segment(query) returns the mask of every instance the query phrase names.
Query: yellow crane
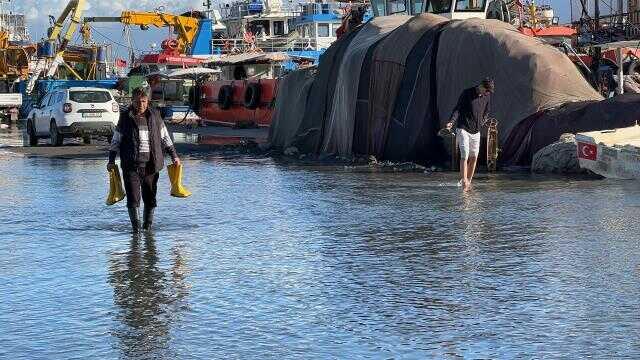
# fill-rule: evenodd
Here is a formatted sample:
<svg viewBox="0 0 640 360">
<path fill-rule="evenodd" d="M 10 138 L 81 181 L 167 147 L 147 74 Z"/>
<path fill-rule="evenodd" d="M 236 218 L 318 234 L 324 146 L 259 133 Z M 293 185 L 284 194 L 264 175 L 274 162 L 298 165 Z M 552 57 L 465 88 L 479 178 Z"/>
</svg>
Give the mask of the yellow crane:
<svg viewBox="0 0 640 360">
<path fill-rule="evenodd" d="M 85 4 L 85 0 L 70 0 L 64 10 L 56 20 L 49 33 L 48 40 L 50 44 L 59 42 L 53 61 L 50 62 L 46 56 L 39 58 L 36 64 L 33 75 L 29 79 L 27 86 L 27 93 L 31 93 L 35 85 L 35 83 L 43 72 L 47 69 L 46 76 L 53 76 L 60 65 L 64 65 L 77 79 L 82 80 L 81 76 L 71 67 L 65 62 L 63 57 L 65 49 L 72 39 L 77 28 L 81 21 L 81 17 Z M 69 17 L 69 25 L 62 36 L 63 29 L 66 22 Z"/>
<path fill-rule="evenodd" d="M 188 49 L 192 44 L 197 34 L 200 22 L 197 18 L 193 17 L 160 12 L 123 11 L 119 17 L 84 17 L 84 24 L 95 22 L 118 22 L 127 25 L 136 25 L 146 30 L 151 26 L 158 27 L 172 27 L 177 34 L 177 50 L 181 53 L 186 53 Z M 89 37 L 82 36 L 87 43 Z"/>
<path fill-rule="evenodd" d="M 9 36 L 8 32 L 1 30 L 0 31 L 0 49 L 6 49 L 9 45 Z"/>
</svg>

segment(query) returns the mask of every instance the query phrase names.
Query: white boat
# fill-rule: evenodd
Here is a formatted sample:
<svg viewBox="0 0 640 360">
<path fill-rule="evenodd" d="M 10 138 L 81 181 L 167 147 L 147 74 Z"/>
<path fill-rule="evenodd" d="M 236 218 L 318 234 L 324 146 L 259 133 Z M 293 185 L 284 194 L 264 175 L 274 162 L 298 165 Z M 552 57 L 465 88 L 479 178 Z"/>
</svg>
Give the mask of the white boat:
<svg viewBox="0 0 640 360">
<path fill-rule="evenodd" d="M 580 167 L 591 171 L 607 178 L 628 179 L 640 179 L 640 127 L 636 124 L 635 126 L 610 130 L 586 132 L 576 134 L 577 152 Z"/>
</svg>

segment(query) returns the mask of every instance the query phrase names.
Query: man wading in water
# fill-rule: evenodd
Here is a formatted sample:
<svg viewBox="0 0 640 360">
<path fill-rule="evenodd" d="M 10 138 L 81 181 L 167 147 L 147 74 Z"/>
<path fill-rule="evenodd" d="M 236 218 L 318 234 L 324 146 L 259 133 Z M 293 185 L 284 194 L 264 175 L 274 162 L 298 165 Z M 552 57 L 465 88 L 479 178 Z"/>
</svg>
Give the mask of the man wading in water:
<svg viewBox="0 0 640 360">
<path fill-rule="evenodd" d="M 475 171 L 480 144 L 480 128 L 486 122 L 491 96 L 495 89 L 494 81 L 489 78 L 485 78 L 479 85 L 464 90 L 461 95 L 451 117 L 450 122 L 445 126 L 450 130 L 456 125 L 456 138 L 460 151 L 460 172 L 461 178 L 460 182 L 466 191 L 470 188 L 472 179 Z"/>
<path fill-rule="evenodd" d="M 138 233 L 140 225 L 138 209 L 141 195 L 144 202 L 143 229 L 149 230 L 152 226 L 154 209 L 157 205 L 156 197 L 159 172 L 164 166 L 164 151 L 170 154 L 174 164 L 181 164 L 178 156 L 162 118 L 156 110 L 148 107 L 149 98 L 143 88 L 136 88 L 133 92 L 132 104 L 125 112 L 121 112 L 119 121 L 114 132 L 110 147 L 108 169 L 114 168 L 116 155 L 120 152 L 121 165 L 129 215 L 133 231 Z"/>
</svg>

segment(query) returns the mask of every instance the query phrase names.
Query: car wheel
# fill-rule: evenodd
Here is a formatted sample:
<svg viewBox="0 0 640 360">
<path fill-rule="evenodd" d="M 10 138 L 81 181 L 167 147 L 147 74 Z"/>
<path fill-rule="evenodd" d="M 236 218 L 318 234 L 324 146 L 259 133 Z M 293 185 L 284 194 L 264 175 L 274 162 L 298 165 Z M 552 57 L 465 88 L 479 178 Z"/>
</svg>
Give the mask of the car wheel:
<svg viewBox="0 0 640 360">
<path fill-rule="evenodd" d="M 36 135 L 34 126 L 32 120 L 28 120 L 26 128 L 27 128 L 27 132 L 29 144 L 31 146 L 37 146 L 38 144 L 38 138 Z"/>
<path fill-rule="evenodd" d="M 50 124 L 50 141 L 51 145 L 56 146 L 61 146 L 63 142 L 63 136 L 59 131 L 56 123 L 53 119 Z"/>
<path fill-rule="evenodd" d="M 82 137 L 83 141 L 83 142 L 85 145 L 89 145 L 91 144 L 91 140 L 92 140 L 90 135 L 86 135 Z"/>
</svg>

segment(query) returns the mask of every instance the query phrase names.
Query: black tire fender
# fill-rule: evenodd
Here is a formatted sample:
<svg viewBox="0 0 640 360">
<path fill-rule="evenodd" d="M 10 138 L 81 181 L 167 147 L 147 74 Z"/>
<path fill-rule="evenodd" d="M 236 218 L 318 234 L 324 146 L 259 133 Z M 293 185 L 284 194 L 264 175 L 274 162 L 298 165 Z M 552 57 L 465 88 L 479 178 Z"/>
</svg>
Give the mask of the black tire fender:
<svg viewBox="0 0 640 360">
<path fill-rule="evenodd" d="M 225 110 L 230 108 L 233 103 L 233 87 L 230 85 L 224 85 L 220 87 L 218 95 L 218 104 L 221 109 Z"/>
<path fill-rule="evenodd" d="M 250 109 L 256 109 L 260 105 L 261 89 L 261 85 L 258 83 L 251 83 L 246 86 L 244 97 L 244 106 Z"/>
<path fill-rule="evenodd" d="M 29 119 L 27 122 L 27 132 L 29 144 L 31 146 L 37 146 L 38 144 L 38 138 L 36 135 L 35 127 L 35 123 L 33 120 Z"/>
</svg>

